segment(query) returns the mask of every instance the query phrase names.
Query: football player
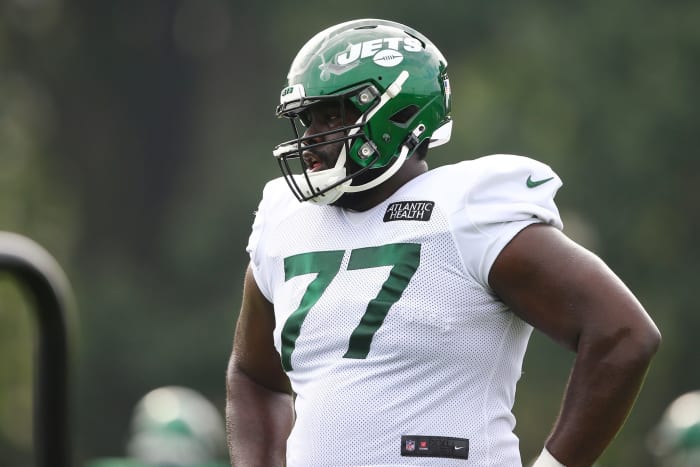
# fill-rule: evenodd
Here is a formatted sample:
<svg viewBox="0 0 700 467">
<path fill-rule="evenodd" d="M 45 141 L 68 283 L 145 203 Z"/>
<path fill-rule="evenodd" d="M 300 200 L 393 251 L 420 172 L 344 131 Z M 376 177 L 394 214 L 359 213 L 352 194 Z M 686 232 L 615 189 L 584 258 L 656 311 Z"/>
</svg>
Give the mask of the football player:
<svg viewBox="0 0 700 467">
<path fill-rule="evenodd" d="M 664 412 L 659 422 L 649 435 L 649 448 L 658 463 L 654 464 L 662 467 L 696 467 L 700 465 L 700 390 L 695 390 L 683 394 L 673 400 Z"/>
<path fill-rule="evenodd" d="M 612 440 L 628 414 L 661 338 L 657 328 L 633 294 L 599 258 L 564 236 L 554 197 L 562 182 L 550 166 L 516 155 L 494 155 L 428 170 L 427 151 L 448 141 L 452 130 L 450 89 L 446 60 L 433 43 L 414 29 L 391 21 L 366 19 L 334 25 L 311 38 L 293 60 L 276 114 L 291 121 L 294 138 L 273 148 L 283 176 L 266 184 L 247 246 L 250 259 L 228 373 L 227 423 L 231 458 L 235 466 L 522 466 L 512 407 L 526 347 L 533 326 L 577 354 L 559 414 L 535 466 L 590 466 Z"/>
<path fill-rule="evenodd" d="M 83 467 L 223 467 L 231 464 L 224 461 L 226 448 L 224 420 L 216 406 L 198 391 L 185 386 L 164 386 L 152 390 L 140 399 L 133 410 L 126 450 L 129 457 L 108 457 L 95 459 L 87 462 Z"/>
</svg>

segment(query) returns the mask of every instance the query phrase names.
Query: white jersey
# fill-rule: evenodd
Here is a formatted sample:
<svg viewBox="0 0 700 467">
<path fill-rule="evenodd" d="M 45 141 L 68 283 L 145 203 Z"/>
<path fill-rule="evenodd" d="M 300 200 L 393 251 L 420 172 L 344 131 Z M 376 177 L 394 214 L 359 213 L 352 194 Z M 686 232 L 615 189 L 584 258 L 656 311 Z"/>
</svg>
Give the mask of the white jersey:
<svg viewBox="0 0 700 467">
<path fill-rule="evenodd" d="M 297 202 L 282 178 L 267 183 L 255 220 L 248 247 L 255 279 L 263 295 L 274 304 L 276 326 L 273 339 L 295 392 L 296 422 L 287 444 L 288 467 L 403 466 L 521 466 L 512 408 L 524 354 L 532 328 L 511 312 L 491 290 L 488 280 L 489 270 L 501 250 L 521 229 L 540 221 L 563 228 L 553 197 L 561 184 L 559 177 L 546 165 L 522 156 L 496 155 L 433 169 L 408 182 L 384 202 L 365 212 L 352 212 L 336 207 Z"/>
</svg>

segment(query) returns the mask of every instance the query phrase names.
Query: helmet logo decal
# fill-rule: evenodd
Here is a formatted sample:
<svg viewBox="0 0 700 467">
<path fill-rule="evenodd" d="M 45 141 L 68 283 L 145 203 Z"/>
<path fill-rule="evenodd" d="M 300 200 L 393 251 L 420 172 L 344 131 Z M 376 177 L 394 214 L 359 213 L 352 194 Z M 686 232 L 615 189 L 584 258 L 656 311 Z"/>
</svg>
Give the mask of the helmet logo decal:
<svg viewBox="0 0 700 467">
<path fill-rule="evenodd" d="M 402 38 L 398 37 L 391 37 L 387 38 L 376 39 L 354 44 L 349 44 L 346 50 L 336 55 L 334 62 L 339 65 L 348 65 L 358 60 L 374 56 L 380 53 L 384 55 L 379 57 L 379 61 L 385 61 L 389 51 L 395 51 L 393 61 L 400 57 L 397 62 L 391 65 L 382 65 L 385 66 L 394 66 L 400 62 L 403 56 L 399 51 L 401 49 L 406 52 L 419 52 L 423 50 L 421 42 L 418 39 L 411 37 Z M 381 64 L 376 59 L 376 63 Z"/>
<path fill-rule="evenodd" d="M 400 52 L 387 49 L 383 49 L 376 53 L 373 57 L 374 63 L 383 67 L 391 67 L 395 66 L 399 64 L 403 61 L 403 56 Z"/>
<path fill-rule="evenodd" d="M 322 64 L 318 66 L 321 71 L 320 76 L 321 81 L 328 81 L 332 75 L 341 75 L 346 72 L 352 69 L 359 64 L 359 62 L 351 63 L 344 65 L 340 65 L 338 64 L 325 62 L 325 59 L 321 55 Z"/>
</svg>

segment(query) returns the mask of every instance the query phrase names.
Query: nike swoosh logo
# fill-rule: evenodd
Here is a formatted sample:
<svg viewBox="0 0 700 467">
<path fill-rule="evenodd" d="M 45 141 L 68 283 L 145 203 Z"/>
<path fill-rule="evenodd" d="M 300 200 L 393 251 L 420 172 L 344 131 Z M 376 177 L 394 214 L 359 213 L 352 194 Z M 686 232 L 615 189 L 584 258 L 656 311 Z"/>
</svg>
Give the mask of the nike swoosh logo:
<svg viewBox="0 0 700 467">
<path fill-rule="evenodd" d="M 552 177 L 540 180 L 532 180 L 531 175 L 527 178 L 526 184 L 528 188 L 534 188 L 548 182 L 549 181 L 550 181 L 555 177 Z"/>
<path fill-rule="evenodd" d="M 454 449 L 457 450 L 465 449 L 465 447 L 463 446 L 455 446 Z"/>
</svg>

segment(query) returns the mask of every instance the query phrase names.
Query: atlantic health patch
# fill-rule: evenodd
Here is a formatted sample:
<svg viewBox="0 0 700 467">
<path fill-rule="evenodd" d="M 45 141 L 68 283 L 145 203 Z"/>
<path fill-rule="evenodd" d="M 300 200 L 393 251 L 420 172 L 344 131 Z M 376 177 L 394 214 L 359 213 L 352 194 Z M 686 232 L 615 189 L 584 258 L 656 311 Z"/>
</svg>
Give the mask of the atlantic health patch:
<svg viewBox="0 0 700 467">
<path fill-rule="evenodd" d="M 383 218 L 384 223 L 385 222 L 404 220 L 411 221 L 429 221 L 435 204 L 433 201 L 405 201 L 392 203 L 388 206 Z"/>
<path fill-rule="evenodd" d="M 445 458 L 468 459 L 469 449 L 469 440 L 462 438 L 432 436 L 414 435 L 405 435 L 401 437 L 401 455 L 405 457 L 428 457 Z"/>
</svg>

